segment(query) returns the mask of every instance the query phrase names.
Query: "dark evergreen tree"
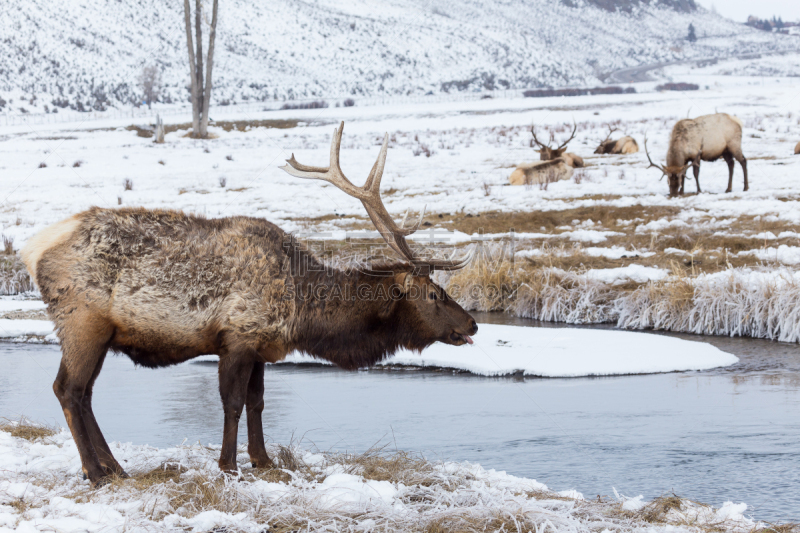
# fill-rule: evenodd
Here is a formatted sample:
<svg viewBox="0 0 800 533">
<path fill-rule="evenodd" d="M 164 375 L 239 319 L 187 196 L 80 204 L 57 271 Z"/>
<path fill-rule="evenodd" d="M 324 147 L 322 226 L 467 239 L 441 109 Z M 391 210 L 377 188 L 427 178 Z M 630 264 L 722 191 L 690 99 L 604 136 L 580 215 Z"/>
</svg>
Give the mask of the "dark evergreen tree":
<svg viewBox="0 0 800 533">
<path fill-rule="evenodd" d="M 688 30 L 688 38 L 687 36 L 688 41 L 692 42 L 696 42 L 697 38 L 694 26 L 690 23 Z"/>
</svg>

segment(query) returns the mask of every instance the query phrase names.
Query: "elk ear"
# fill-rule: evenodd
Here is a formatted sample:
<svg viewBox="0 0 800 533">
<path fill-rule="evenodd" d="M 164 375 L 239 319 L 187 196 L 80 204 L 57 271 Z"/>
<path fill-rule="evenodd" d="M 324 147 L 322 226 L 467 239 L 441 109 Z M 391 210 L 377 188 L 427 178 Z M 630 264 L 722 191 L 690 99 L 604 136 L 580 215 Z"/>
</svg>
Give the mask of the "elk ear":
<svg viewBox="0 0 800 533">
<path fill-rule="evenodd" d="M 402 287 L 403 293 L 408 293 L 413 283 L 413 274 L 409 272 L 402 272 L 395 275 L 395 281 L 398 285 Z"/>
</svg>

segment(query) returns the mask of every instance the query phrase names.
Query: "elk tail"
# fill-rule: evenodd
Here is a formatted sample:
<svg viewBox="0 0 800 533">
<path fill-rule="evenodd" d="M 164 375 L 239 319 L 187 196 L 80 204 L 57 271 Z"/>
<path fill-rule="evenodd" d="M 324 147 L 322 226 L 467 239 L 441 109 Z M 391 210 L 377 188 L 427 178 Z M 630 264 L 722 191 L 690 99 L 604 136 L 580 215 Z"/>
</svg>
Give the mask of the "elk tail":
<svg viewBox="0 0 800 533">
<path fill-rule="evenodd" d="M 72 234 L 76 231 L 81 221 L 77 216 L 60 221 L 45 228 L 28 240 L 20 252 L 21 258 L 34 282 L 36 281 L 36 272 L 37 266 L 43 254 L 50 249 L 67 241 Z"/>
</svg>

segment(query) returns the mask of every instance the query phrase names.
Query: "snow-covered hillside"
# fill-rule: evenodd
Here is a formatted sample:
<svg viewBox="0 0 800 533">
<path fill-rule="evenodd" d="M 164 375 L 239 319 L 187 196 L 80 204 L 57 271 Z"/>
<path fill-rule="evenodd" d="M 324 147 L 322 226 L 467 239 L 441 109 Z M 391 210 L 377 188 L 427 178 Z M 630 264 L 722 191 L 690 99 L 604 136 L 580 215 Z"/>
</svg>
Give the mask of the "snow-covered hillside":
<svg viewBox="0 0 800 533">
<path fill-rule="evenodd" d="M 630 12 L 599 7 L 614 2 L 590 0 L 440 0 L 434 3 L 421 0 L 354 0 L 350 2 L 287 0 L 260 2 L 232 0 L 221 3 L 218 29 L 214 99 L 216 104 L 249 100 L 377 95 L 419 95 L 431 92 L 597 84 L 614 70 L 647 63 L 758 52 L 797 47 L 796 37 L 774 35 L 743 26 L 706 11 L 681 9 L 684 2 L 625 3 Z M 142 99 L 136 80 L 144 65 L 156 64 L 162 67 L 166 101 L 185 101 L 188 96 L 182 2 L 162 0 L 94 1 L 7 0 L 0 12 L 0 107 L 8 113 L 40 112 L 55 105 L 83 109 L 101 109 Z M 693 44 L 685 40 L 689 23 L 695 26 L 699 40 Z"/>
</svg>

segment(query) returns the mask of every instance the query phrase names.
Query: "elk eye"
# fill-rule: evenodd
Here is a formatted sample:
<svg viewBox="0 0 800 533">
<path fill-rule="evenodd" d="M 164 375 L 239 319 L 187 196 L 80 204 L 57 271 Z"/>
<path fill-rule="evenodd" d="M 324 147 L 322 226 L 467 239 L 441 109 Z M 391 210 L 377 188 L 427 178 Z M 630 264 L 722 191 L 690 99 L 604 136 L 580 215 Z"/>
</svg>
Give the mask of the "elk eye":
<svg viewBox="0 0 800 533">
<path fill-rule="evenodd" d="M 429 295 L 429 299 L 434 301 L 437 300 L 437 296 L 435 292 L 431 292 Z"/>
</svg>

